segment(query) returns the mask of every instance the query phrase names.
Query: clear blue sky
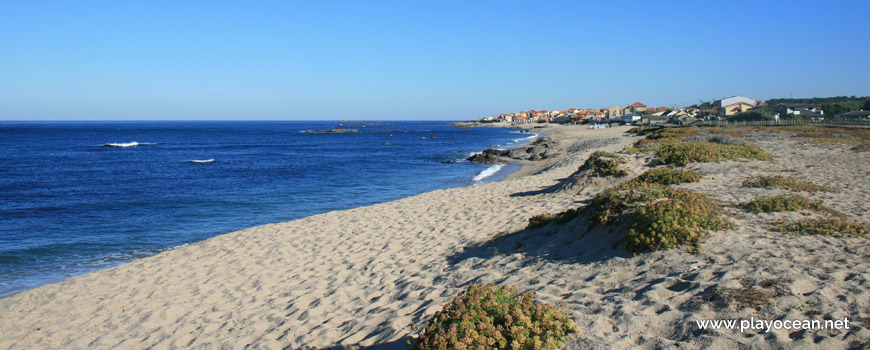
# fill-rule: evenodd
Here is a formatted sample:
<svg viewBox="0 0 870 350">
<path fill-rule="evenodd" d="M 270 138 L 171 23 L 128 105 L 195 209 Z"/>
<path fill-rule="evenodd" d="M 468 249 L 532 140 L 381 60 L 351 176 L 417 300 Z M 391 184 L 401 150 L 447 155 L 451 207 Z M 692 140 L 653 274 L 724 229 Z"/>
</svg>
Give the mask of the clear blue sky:
<svg viewBox="0 0 870 350">
<path fill-rule="evenodd" d="M 650 1 L 599 3 L 576 1 L 354 1 L 234 1 L 65 1 L 1 0 L 0 5 L 0 120 L 167 120 L 231 119 L 238 120 L 312 119 L 469 119 L 519 110 L 602 107 L 639 102 L 656 106 L 687 105 L 737 94 L 756 98 L 870 95 L 870 28 L 866 22 L 870 1 L 732 1 L 717 3 L 702 1 Z"/>
</svg>

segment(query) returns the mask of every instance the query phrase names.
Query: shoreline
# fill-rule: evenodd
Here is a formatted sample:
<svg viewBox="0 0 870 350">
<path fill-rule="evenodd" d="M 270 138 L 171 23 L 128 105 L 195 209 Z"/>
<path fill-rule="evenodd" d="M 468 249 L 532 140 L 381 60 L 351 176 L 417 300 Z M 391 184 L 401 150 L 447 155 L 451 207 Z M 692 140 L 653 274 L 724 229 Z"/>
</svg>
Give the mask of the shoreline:
<svg viewBox="0 0 870 350">
<path fill-rule="evenodd" d="M 169 251 L 195 244 L 202 241 L 185 243 L 164 247 L 152 255 L 141 256 L 135 259 L 93 269 L 87 269 L 82 272 L 80 271 L 61 280 L 24 288 L 19 288 L 15 291 L 9 294 L 0 295 L 0 300 L 21 293 L 36 289 L 46 285 L 61 283 L 65 280 L 93 272 L 112 268 L 117 266 L 134 262 L 139 259 L 151 257 Z M 468 183 L 448 188 L 458 188 L 502 181 L 513 173 L 526 165 L 516 163 L 505 163 L 505 167 L 498 172 L 507 171 L 506 175 L 497 173 L 489 175 L 480 180 L 474 180 L 473 178 L 480 175 L 480 173 L 467 179 Z M 414 196 L 414 194 L 403 197 L 389 200 L 385 202 L 375 203 L 341 210 L 354 209 L 384 203 Z M 206 239 L 247 229 L 247 227 L 235 230 L 226 232 L 207 238 Z M 255 225 L 248 228 L 261 226 L 280 222 L 267 223 Z M 526 144 L 510 146 L 511 148 L 520 147 L 524 147 Z M 494 124 L 493 127 L 505 127 L 507 130 L 512 128 Z M 369 125 L 381 125 L 379 124 L 366 124 Z M 464 178 L 458 178 L 461 182 Z M 492 176 L 496 178 L 491 180 Z"/>
<path fill-rule="evenodd" d="M 0 348 L 171 348 L 212 347 L 281 349 L 285 348 L 406 349 L 409 335 L 469 283 L 488 282 L 518 286 L 521 291 L 533 292 L 541 302 L 563 303 L 583 331 L 569 341 L 567 349 L 654 347 L 729 348 L 741 345 L 762 348 L 801 346 L 808 348 L 844 348 L 870 338 L 865 322 L 870 319 L 870 294 L 861 284 L 870 280 L 870 244 L 867 239 L 785 235 L 766 231 L 767 220 L 782 215 L 752 216 L 728 207 L 740 229 L 710 235 L 702 251 L 694 254 L 678 249 L 633 255 L 618 246 L 618 236 L 605 229 L 589 230 L 585 222 L 527 230 L 528 217 L 577 207 L 611 182 L 590 184 L 578 192 L 559 189 L 595 149 L 616 152 L 638 139 L 623 132 L 629 128 L 593 129 L 570 125 L 552 136 L 564 151 L 553 164 L 525 168 L 532 174 L 490 183 L 438 190 L 375 205 L 315 215 L 297 220 L 248 228 L 105 270 L 101 270 L 0 299 Z M 686 168 L 706 174 L 701 182 L 680 186 L 704 192 L 721 201 L 739 202 L 763 192 L 738 186 L 743 180 L 757 175 L 788 171 L 801 178 L 852 190 L 818 195 L 828 204 L 862 221 L 870 221 L 866 200 L 870 189 L 860 185 L 869 153 L 846 153 L 841 145 L 808 147 L 799 140 L 761 139 L 756 144 L 775 155 L 774 160 L 692 164 Z M 804 312 L 839 319 L 846 317 L 862 325 L 850 332 L 795 334 L 783 331 L 756 334 L 721 331 L 698 332 L 689 326 L 693 320 L 773 317 L 806 318 Z M 726 310 L 701 302 L 718 288 L 749 288 L 772 285 L 785 291 L 762 315 L 754 309 Z M 630 156 L 627 165 L 631 176 L 648 168 L 649 158 Z M 822 167 L 806 166 L 818 162 L 832 165 Z"/>
<path fill-rule="evenodd" d="M 47 222 L 48 226 L 35 224 L 31 230 L 15 221 L 17 217 L 43 217 L 34 208 L 19 216 L 13 215 L 12 221 L 7 224 L 10 240 L 4 240 L 2 257 L 7 259 L 0 277 L 0 299 L 16 293 L 32 289 L 47 283 L 58 283 L 65 279 L 92 271 L 107 268 L 148 256 L 186 244 L 194 243 L 210 237 L 264 224 L 282 222 L 338 209 L 346 209 L 394 200 L 440 188 L 464 186 L 473 184 L 472 178 L 482 170 L 473 164 L 450 165 L 438 164 L 445 159 L 458 159 L 471 150 L 481 150 L 492 144 L 517 144 L 510 139 L 522 139 L 525 135 L 514 130 L 504 129 L 477 130 L 473 133 L 462 133 L 451 127 L 443 126 L 444 122 L 429 122 L 417 123 L 412 121 L 405 123 L 400 127 L 414 133 L 419 134 L 420 138 L 403 135 L 395 135 L 410 140 L 411 145 L 401 145 L 397 147 L 383 147 L 389 155 L 382 159 L 396 165 L 403 170 L 395 173 L 411 172 L 415 175 L 393 175 L 388 179 L 361 180 L 352 186 L 355 194 L 340 193 L 331 196 L 330 205 L 305 204 L 303 199 L 285 196 L 286 200 L 262 195 L 243 195 L 244 190 L 232 195 L 221 194 L 215 197 L 232 201 L 238 199 L 241 205 L 220 204 L 221 200 L 211 200 L 203 195 L 189 195 L 184 197 L 192 199 L 186 207 L 193 210 L 175 210 L 182 215 L 174 215 L 166 210 L 160 211 L 154 215 L 141 215 L 147 217 L 158 217 L 169 218 L 162 220 L 153 220 L 126 239 L 116 239 L 108 244 L 87 244 L 83 252 L 67 248 L 76 244 L 52 243 L 49 238 L 45 244 L 35 238 L 25 242 L 21 249 L 15 247 L 17 233 L 11 228 L 16 226 L 18 232 L 27 231 L 30 237 L 39 237 L 44 234 L 48 237 L 64 236 L 73 237 L 73 242 L 87 241 L 88 233 L 95 230 L 87 230 L 87 225 L 96 226 L 100 224 L 90 224 L 96 220 L 86 218 L 79 220 L 75 210 L 65 218 L 60 217 L 40 220 L 34 222 Z M 162 198 L 154 200 L 144 199 L 142 204 L 130 204 L 139 202 L 132 194 L 119 200 L 112 199 L 112 204 L 119 204 L 116 208 L 117 212 L 139 212 L 132 208 L 150 206 L 161 208 L 171 207 L 176 205 L 163 205 L 169 196 L 152 188 L 141 190 L 141 182 L 118 185 L 119 188 L 126 187 L 132 189 L 127 193 L 151 193 Z M 131 158 L 143 153 L 162 152 L 166 154 L 174 151 L 159 150 L 174 148 L 172 140 L 157 138 L 163 145 L 146 147 L 117 147 L 118 151 L 110 151 L 115 148 L 103 147 L 99 149 L 100 154 L 111 152 L 122 152 L 124 158 Z M 307 192 L 336 193 L 341 191 L 330 190 L 329 186 L 294 186 L 283 184 L 287 179 L 276 179 L 272 182 L 264 175 L 258 175 L 262 182 L 279 184 L 269 186 L 302 198 L 308 194 L 295 188 L 308 188 Z M 190 159 L 206 159 L 215 158 L 211 150 L 206 149 L 203 156 L 175 157 L 175 154 L 170 154 L 166 157 L 157 157 L 152 159 L 141 157 L 135 161 L 141 164 L 156 164 L 156 162 L 171 162 L 174 167 L 178 168 L 177 164 L 190 163 Z M 199 174 L 208 173 L 209 169 L 226 169 L 228 164 L 238 163 L 227 159 L 225 155 L 218 154 L 217 161 L 207 167 L 194 168 L 186 166 L 182 169 L 173 169 L 171 173 Z M 114 226 L 102 222 L 100 234 L 110 236 L 109 240 L 123 236 L 128 228 L 122 224 Z M 221 220 L 203 219 L 197 220 L 197 215 L 187 215 L 198 210 L 204 213 L 223 213 L 227 214 Z M 99 146 L 104 146 L 108 143 L 96 142 L 80 142 L 73 141 L 65 143 L 73 143 L 95 149 Z M 437 155 L 421 157 L 419 153 L 414 151 L 417 147 L 429 149 Z M 307 128 L 303 122 L 292 128 L 297 130 L 306 129 L 318 129 L 332 126 L 318 125 Z M 137 138 L 127 139 L 122 138 L 117 140 L 109 139 L 105 140 L 121 142 L 127 146 L 135 146 L 137 142 L 126 142 Z M 47 191 L 54 193 L 60 198 L 66 193 L 61 189 L 56 191 L 44 185 Z M 127 169 L 125 164 L 106 165 L 105 169 Z M 384 164 L 380 159 L 367 159 L 365 163 L 374 164 Z M 78 130 L 95 128 L 90 122 L 85 122 Z M 237 128 L 239 124 L 232 122 L 222 122 L 218 124 L 226 124 L 228 128 Z M 107 191 L 92 187 L 92 197 Z M 368 136 L 369 139 L 386 139 L 393 140 L 385 135 Z M 257 210 L 258 203 L 265 203 L 271 209 Z M 262 124 L 269 129 L 272 122 L 258 123 L 244 123 L 245 125 Z M 436 134 L 439 140 L 421 140 L 425 134 L 426 138 Z M 135 235 L 149 236 L 142 244 Z M 52 223 L 57 223 L 54 232 L 49 229 L 40 230 L 40 227 L 54 227 Z M 71 200 L 67 205 L 71 208 L 81 207 Z M 316 162 L 327 165 L 316 169 L 327 168 L 329 160 Z M 209 185 L 208 181 L 199 181 L 198 185 L 205 185 Z M 193 175 L 188 178 L 208 178 L 208 176 L 197 176 Z M 135 215 L 124 215 L 136 222 Z M 51 201 L 40 203 L 45 206 L 51 206 Z M 498 177 L 490 179 L 483 179 L 483 181 L 497 181 Z M 112 222 L 124 222 L 123 220 L 107 219 Z M 300 180 L 296 183 L 312 183 L 306 180 Z M 372 183 L 388 185 L 380 188 Z M 380 141 L 376 141 L 376 148 L 381 148 Z M 173 232 L 169 235 L 160 236 L 163 232 Z M 80 153 L 98 154 L 85 150 Z M 420 164 L 411 159 L 420 158 Z M 316 173 L 316 171 L 305 171 L 306 174 Z M 193 225 L 185 225 L 184 222 L 193 222 Z M 258 174 L 265 174 L 268 172 L 257 171 Z M 323 136 L 328 140 L 334 136 Z M 311 176 L 300 176 L 308 180 Z M 231 213 L 237 206 L 239 211 Z M 219 147 L 217 152 L 227 148 Z M 287 207 L 295 205 L 300 209 Z M 110 145 L 118 145 L 122 143 L 110 143 Z M 49 246 L 43 250 L 39 248 L 43 246 Z M 464 135 L 481 135 L 479 136 L 460 136 Z M 158 238 L 149 238 L 152 234 Z M 150 183 L 160 183 L 160 181 L 153 181 Z M 254 203 L 247 206 L 243 203 Z M 455 146 L 445 146 L 451 143 Z M 197 193 L 200 187 L 196 185 Z M 116 231 L 123 233 L 115 235 Z M 398 162 L 391 161 L 398 158 Z M 61 221 L 67 224 L 60 225 Z M 256 192 L 255 188 L 250 192 Z M 61 128 L 57 130 L 68 130 Z M 63 207 L 62 203 L 57 205 Z M 130 174 L 134 172 L 124 172 Z M 432 181 L 422 179 L 432 179 Z M 230 181 L 220 181 L 226 183 Z"/>
<path fill-rule="evenodd" d="M 523 178 L 428 192 L 388 202 L 316 215 L 292 221 L 258 226 L 218 236 L 110 268 L 98 270 L 0 299 L 0 348 L 31 347 L 68 348 L 229 346 L 235 349 L 250 344 L 262 348 L 328 347 L 343 344 L 364 346 L 393 341 L 402 345 L 411 325 L 421 323 L 467 282 L 441 273 L 452 269 L 447 258 L 468 244 L 487 241 L 498 232 L 518 230 L 534 212 L 549 211 L 574 202 L 541 203 L 526 197 L 511 197 L 510 193 L 536 190 L 541 183 Z M 616 129 L 610 137 L 624 138 Z M 555 183 L 552 174 L 542 180 Z M 497 209 L 495 216 L 486 212 Z"/>
</svg>

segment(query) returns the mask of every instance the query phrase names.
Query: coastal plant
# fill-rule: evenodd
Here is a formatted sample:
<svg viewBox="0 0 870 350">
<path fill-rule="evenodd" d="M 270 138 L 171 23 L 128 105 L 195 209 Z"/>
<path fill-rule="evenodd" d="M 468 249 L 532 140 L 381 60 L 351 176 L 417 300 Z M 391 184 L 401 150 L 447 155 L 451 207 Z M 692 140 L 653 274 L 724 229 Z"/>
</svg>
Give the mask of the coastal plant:
<svg viewBox="0 0 870 350">
<path fill-rule="evenodd" d="M 839 219 L 804 219 L 791 222 L 779 221 L 774 223 L 771 228 L 776 231 L 792 234 L 811 234 L 842 237 L 859 237 L 870 238 L 870 225 L 852 222 Z"/>
<path fill-rule="evenodd" d="M 870 151 L 870 129 L 862 128 L 856 128 L 834 127 L 835 126 L 825 127 L 795 126 L 793 127 L 786 127 L 782 129 L 795 133 L 796 137 L 810 138 L 814 143 L 829 144 L 850 144 L 855 146 L 851 150 L 858 152 Z"/>
<path fill-rule="evenodd" d="M 568 313 L 548 304 L 535 302 L 535 296 L 531 293 L 518 293 L 516 288 L 491 284 L 473 284 L 465 289 L 445 305 L 443 309 L 435 314 L 424 330 L 414 342 L 412 348 L 417 350 L 478 349 L 552 349 L 562 347 L 568 335 L 578 331 Z"/>
<path fill-rule="evenodd" d="M 728 223 L 723 216 L 719 207 L 699 195 L 694 202 L 678 199 L 667 199 L 650 203 L 639 207 L 634 215 L 634 221 L 628 233 L 622 242 L 624 247 L 634 252 L 652 251 L 671 248 L 678 245 L 687 244 L 699 244 L 707 235 L 709 231 L 722 229 L 728 227 Z"/>
<path fill-rule="evenodd" d="M 739 144 L 739 141 L 734 137 L 729 135 L 719 134 L 712 134 L 708 133 L 706 134 L 700 134 L 692 136 L 685 137 L 680 141 L 685 142 L 705 142 L 723 144 L 732 145 Z"/>
<path fill-rule="evenodd" d="M 792 178 L 778 175 L 772 176 L 763 176 L 753 179 L 746 180 L 741 184 L 745 187 L 762 188 L 779 188 L 794 191 L 816 192 L 820 191 L 835 192 L 839 192 L 839 190 Z"/>
<path fill-rule="evenodd" d="M 705 238 L 709 231 L 723 229 L 730 226 L 721 208 L 699 193 L 690 190 L 674 188 L 655 183 L 637 182 L 630 182 L 604 190 L 595 197 L 591 204 L 596 220 L 605 225 L 620 220 L 620 217 L 627 219 L 632 223 L 628 233 L 621 242 L 624 247 L 634 252 L 640 252 L 671 248 L 683 244 L 698 244 Z"/>
<path fill-rule="evenodd" d="M 748 159 L 770 160 L 771 156 L 760 149 L 747 143 L 741 143 L 734 145 L 694 141 L 692 142 L 680 142 L 662 145 L 659 151 L 659 156 L 657 160 L 658 164 L 674 164 L 682 166 L 692 162 L 715 162 L 727 160 L 734 160 L 743 158 Z"/>
<path fill-rule="evenodd" d="M 554 220 L 555 216 L 549 213 L 542 214 L 536 215 L 528 219 L 529 222 L 526 228 L 529 229 L 533 229 L 542 227 L 548 224 Z"/>
<path fill-rule="evenodd" d="M 858 152 L 870 152 L 870 141 L 863 141 L 854 147 L 853 146 L 852 150 Z"/>
<path fill-rule="evenodd" d="M 678 184 L 683 183 L 697 182 L 701 179 L 702 175 L 692 171 L 667 168 L 657 168 L 655 169 L 650 169 L 631 181 L 637 182 L 656 183 L 664 185 Z"/>
<path fill-rule="evenodd" d="M 582 212 L 577 209 L 570 209 L 553 215 L 549 213 L 542 214 L 531 217 L 527 226 L 527 229 L 533 229 L 542 227 L 552 222 L 559 225 L 564 224 L 573 219 L 577 217 Z"/>
<path fill-rule="evenodd" d="M 777 293 L 763 289 L 751 287 L 749 288 L 736 288 L 718 287 L 709 299 L 722 308 L 727 306 L 739 311 L 745 308 L 751 308 L 759 311 L 769 306 L 773 303 L 773 298 L 777 296 Z"/>
<path fill-rule="evenodd" d="M 638 203 L 644 203 L 654 201 L 661 198 L 684 198 L 689 190 L 681 190 L 658 184 L 632 181 L 627 183 L 608 188 L 602 191 L 593 198 L 591 205 L 595 218 L 599 223 L 608 224 L 615 222 L 619 216 Z"/>
<path fill-rule="evenodd" d="M 822 204 L 822 201 L 815 201 L 799 195 L 779 195 L 773 196 L 760 197 L 738 205 L 742 208 L 754 212 L 771 212 L 798 211 L 808 209 L 829 212 L 834 212 L 834 210 Z"/>
<path fill-rule="evenodd" d="M 624 170 L 619 168 L 621 164 L 625 163 L 625 159 L 624 159 L 618 155 L 612 153 L 601 151 L 594 151 L 580 168 L 580 170 L 591 169 L 596 173 L 602 176 L 624 176 L 628 173 Z"/>
<path fill-rule="evenodd" d="M 658 140 L 662 143 L 666 143 L 673 140 L 679 140 L 688 137 L 697 135 L 701 129 L 697 127 L 690 126 L 686 127 L 660 127 L 647 130 L 642 135 L 646 136 L 647 139 L 654 140 Z"/>
</svg>

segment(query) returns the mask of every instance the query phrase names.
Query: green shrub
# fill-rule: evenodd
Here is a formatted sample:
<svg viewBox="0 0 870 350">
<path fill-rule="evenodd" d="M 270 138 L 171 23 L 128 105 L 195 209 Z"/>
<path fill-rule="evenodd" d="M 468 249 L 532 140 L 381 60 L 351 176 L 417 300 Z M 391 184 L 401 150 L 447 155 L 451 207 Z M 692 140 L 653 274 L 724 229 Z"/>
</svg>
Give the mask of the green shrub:
<svg viewBox="0 0 870 350">
<path fill-rule="evenodd" d="M 709 231 L 722 229 L 729 226 L 721 209 L 701 194 L 690 190 L 672 188 L 661 184 L 640 182 L 630 182 L 603 191 L 594 198 L 591 204 L 597 220 L 603 224 L 612 223 L 621 216 L 626 216 L 633 221 L 629 231 L 622 241 L 624 247 L 634 252 L 639 252 L 671 248 L 680 244 L 696 244 L 702 241 Z"/>
<path fill-rule="evenodd" d="M 554 220 L 555 216 L 549 213 L 541 214 L 532 217 L 528 219 L 529 222 L 526 228 L 529 229 L 533 229 L 545 226 Z"/>
<path fill-rule="evenodd" d="M 694 136 L 684 137 L 681 142 L 705 142 L 722 144 L 735 145 L 740 144 L 739 140 L 733 136 L 720 134 L 706 134 L 699 134 Z"/>
<path fill-rule="evenodd" d="M 798 211 L 808 209 L 824 211 L 833 213 L 833 209 L 823 205 L 821 201 L 814 201 L 798 195 L 785 196 L 787 195 L 779 195 L 768 197 L 760 197 L 748 202 L 742 203 L 738 206 L 753 212 L 769 212 Z"/>
<path fill-rule="evenodd" d="M 413 346 L 414 349 L 425 350 L 433 349 L 444 350 L 451 349 L 552 349 L 562 347 L 566 336 L 578 330 L 567 313 L 547 304 L 536 304 L 534 295 L 530 293 L 518 294 L 515 288 L 498 286 L 491 284 L 474 284 L 464 290 L 447 304 L 442 311 L 437 312 Z"/>
<path fill-rule="evenodd" d="M 766 188 L 780 188 L 795 191 L 818 192 L 818 191 L 839 192 L 839 190 L 834 189 L 818 185 L 808 182 L 792 178 L 776 175 L 774 176 L 762 176 L 752 180 L 746 180 L 741 184 L 745 187 Z"/>
<path fill-rule="evenodd" d="M 618 155 L 602 151 L 594 151 L 580 168 L 580 170 L 589 169 L 593 169 L 598 174 L 604 176 L 623 176 L 627 174 L 626 170 L 619 169 L 619 165 L 625 163 L 624 159 Z"/>
<path fill-rule="evenodd" d="M 697 182 L 701 179 L 702 175 L 692 171 L 671 169 L 669 168 L 658 168 L 648 170 L 633 180 L 637 182 L 656 183 L 666 185 L 685 183 L 692 182 Z"/>
<path fill-rule="evenodd" d="M 537 215 L 529 219 L 529 224 L 527 225 L 527 229 L 532 229 L 542 227 L 550 223 L 550 222 L 554 222 L 559 225 L 564 224 L 571 220 L 575 218 L 580 214 L 580 210 L 576 209 L 569 209 L 565 211 L 554 215 L 549 214 L 549 213 Z"/>
<path fill-rule="evenodd" d="M 857 223 L 836 219 L 806 219 L 793 222 L 786 222 L 780 221 L 774 223 L 772 229 L 776 231 L 792 234 L 814 234 L 832 236 L 841 236 L 863 237 L 867 238 L 870 233 L 870 225 Z"/>
<path fill-rule="evenodd" d="M 770 160 L 770 155 L 756 147 L 745 143 L 733 145 L 705 142 L 679 142 L 675 143 L 662 145 L 659 151 L 659 157 L 657 162 L 661 164 L 670 164 L 685 165 L 692 162 L 716 162 L 726 160 L 734 160 L 742 158 L 753 159 Z"/>
<path fill-rule="evenodd" d="M 853 146 L 852 150 L 858 152 L 870 152 L 870 141 L 863 141 L 854 147 Z"/>
<path fill-rule="evenodd" d="M 727 118 L 730 121 L 734 122 L 755 121 L 773 120 L 774 119 L 772 115 L 767 115 L 763 113 L 756 111 L 746 111 L 748 112 L 743 112 L 732 115 Z"/>
<path fill-rule="evenodd" d="M 662 185 L 653 183 L 637 182 L 629 182 L 624 184 L 609 188 L 602 191 L 593 198 L 591 205 L 597 221 L 603 224 L 608 224 L 613 222 L 622 214 L 635 204 L 649 202 L 662 198 L 684 198 L 689 191 L 677 189 Z"/>
<path fill-rule="evenodd" d="M 634 252 L 651 251 L 670 248 L 683 244 L 698 244 L 704 239 L 709 231 L 723 229 L 729 225 L 722 215 L 720 208 L 703 198 L 698 197 L 696 201 L 690 201 L 669 199 L 655 202 L 639 207 L 634 216 L 635 220 L 628 234 L 623 241 L 623 246 Z"/>
</svg>

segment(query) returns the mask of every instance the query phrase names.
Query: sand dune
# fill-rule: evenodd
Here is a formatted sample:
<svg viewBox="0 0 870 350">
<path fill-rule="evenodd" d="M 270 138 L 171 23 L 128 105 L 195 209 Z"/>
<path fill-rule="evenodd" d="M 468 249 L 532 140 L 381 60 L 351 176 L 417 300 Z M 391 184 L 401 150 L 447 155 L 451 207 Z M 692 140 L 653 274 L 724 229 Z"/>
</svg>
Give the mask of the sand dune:
<svg viewBox="0 0 870 350">
<path fill-rule="evenodd" d="M 714 233 L 696 256 L 679 249 L 632 256 L 616 244 L 621 231 L 593 227 L 583 218 L 563 226 L 524 230 L 529 217 L 546 212 L 557 212 L 584 204 L 597 190 L 553 191 L 596 149 L 618 151 L 636 139 L 622 134 L 627 128 L 592 130 L 577 126 L 550 130 L 567 150 L 565 159 L 541 166 L 543 172 L 482 185 L 431 192 L 391 202 L 242 230 L 112 268 L 83 275 L 0 300 L 0 348 L 24 349 L 117 348 L 256 348 L 260 349 L 347 348 L 404 349 L 413 324 L 421 325 L 464 286 L 477 282 L 513 284 L 547 302 L 565 301 L 582 330 L 567 346 L 572 349 L 628 347 L 733 348 L 739 344 L 758 347 L 845 348 L 870 341 L 870 271 L 870 244 L 867 239 L 785 235 L 765 230 L 770 217 L 729 209 L 740 229 Z M 740 182 L 757 174 L 780 173 L 843 189 L 841 193 L 817 193 L 810 195 L 859 221 L 870 222 L 870 189 L 867 178 L 870 153 L 854 153 L 841 146 L 801 147 L 800 140 L 764 139 L 756 143 L 777 157 L 772 161 L 747 161 L 692 165 L 688 168 L 707 174 L 701 182 L 683 186 L 707 193 L 723 203 L 746 200 L 765 190 L 739 187 Z M 856 323 L 850 331 L 771 332 L 699 331 L 695 319 L 746 318 L 851 318 Z M 738 288 L 760 287 L 783 292 L 764 310 L 720 308 L 705 298 L 718 286 Z M 630 161 L 633 174 L 641 172 L 649 160 L 639 156 Z"/>
</svg>

